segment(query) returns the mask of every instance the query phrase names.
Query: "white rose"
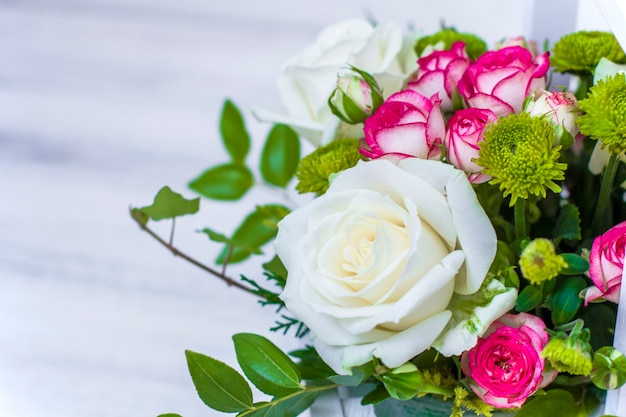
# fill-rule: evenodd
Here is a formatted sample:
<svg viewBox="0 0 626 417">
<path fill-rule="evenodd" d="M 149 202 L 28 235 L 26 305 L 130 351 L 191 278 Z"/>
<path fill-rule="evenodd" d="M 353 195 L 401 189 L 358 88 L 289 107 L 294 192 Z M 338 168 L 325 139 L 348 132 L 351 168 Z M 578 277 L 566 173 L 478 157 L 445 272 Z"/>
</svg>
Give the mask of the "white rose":
<svg viewBox="0 0 626 417">
<path fill-rule="evenodd" d="M 278 87 L 287 115 L 278 114 L 265 110 L 255 109 L 254 113 L 260 120 L 277 123 L 288 124 L 304 137 L 316 145 L 329 142 L 336 137 L 354 137 L 358 127 L 341 123 L 339 119 L 330 112 L 327 102 L 336 85 L 338 73 L 352 65 L 373 75 L 383 90 L 385 98 L 401 89 L 408 76 L 417 69 L 417 58 L 413 48 L 415 36 L 405 35 L 401 27 L 391 23 L 383 23 L 373 27 L 368 22 L 361 20 L 349 20 L 327 27 L 319 36 L 316 42 L 286 63 L 279 78 Z"/>
<path fill-rule="evenodd" d="M 363 162 L 337 175 L 327 193 L 287 215 L 280 223 L 274 248 L 288 270 L 287 284 L 281 296 L 289 310 L 311 329 L 314 345 L 323 359 L 338 373 L 349 373 L 349 369 L 377 357 L 388 367 L 397 367 L 428 348 L 444 329 L 452 314 L 447 307 L 454 293 L 473 294 L 480 288 L 496 253 L 496 235 L 465 174 L 443 162 L 406 158 L 397 165 L 385 160 Z"/>
</svg>

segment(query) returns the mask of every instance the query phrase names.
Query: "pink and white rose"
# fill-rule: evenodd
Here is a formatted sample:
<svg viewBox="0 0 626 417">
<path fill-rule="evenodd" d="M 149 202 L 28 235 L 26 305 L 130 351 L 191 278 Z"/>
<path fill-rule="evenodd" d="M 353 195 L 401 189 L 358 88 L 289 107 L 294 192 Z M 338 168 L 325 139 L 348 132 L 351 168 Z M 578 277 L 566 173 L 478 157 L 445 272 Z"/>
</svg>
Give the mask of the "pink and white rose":
<svg viewBox="0 0 626 417">
<path fill-rule="evenodd" d="M 546 84 L 546 74 L 550 65 L 547 52 L 534 58 L 529 50 L 518 46 L 513 46 L 494 51 L 489 51 L 484 54 L 468 67 L 457 85 L 459 92 L 465 99 L 468 107 L 481 108 L 487 108 L 493 111 L 498 117 L 513 113 L 521 112 L 524 100 L 535 88 L 544 88 Z"/>
<path fill-rule="evenodd" d="M 322 31 L 315 42 L 285 64 L 278 81 L 279 92 L 287 115 L 261 109 L 254 109 L 255 115 L 263 121 L 286 124 L 290 126 L 315 146 L 328 143 L 335 138 L 356 137 L 361 127 L 343 123 L 331 113 L 327 101 L 335 87 L 338 73 L 351 65 L 369 73 L 373 76 L 387 96 L 400 90 L 405 83 L 407 77 L 417 69 L 417 57 L 412 47 L 415 35 L 406 32 L 401 25 L 388 22 L 379 24 L 375 27 L 363 20 L 347 20 L 329 26 Z"/>
<path fill-rule="evenodd" d="M 539 53 L 539 48 L 536 41 L 532 40 L 528 40 L 522 36 L 515 36 L 517 37 L 512 37 L 499 42 L 495 45 L 495 49 L 497 50 L 513 46 L 519 46 L 524 48 L 530 51 L 534 59 Z"/>
<path fill-rule="evenodd" d="M 461 356 L 462 371 L 468 379 L 469 386 L 476 395 L 488 404 L 498 408 L 511 408 L 520 407 L 530 395 L 552 382 L 558 373 L 553 370 L 546 370 L 544 360 L 540 353 L 548 342 L 548 335 L 545 324 L 539 317 L 525 313 L 514 314 L 506 314 L 493 323 L 473 348 Z"/>
<path fill-rule="evenodd" d="M 278 233 L 274 243 L 278 255 L 288 271 L 288 280 L 281 296 L 288 310 L 305 323 L 311 330 L 314 346 L 324 361 L 340 374 L 350 373 L 350 368 L 366 363 L 376 356 L 389 368 L 396 368 L 430 347 L 446 326 L 452 315 L 448 307 L 453 294 L 474 294 L 480 289 L 495 255 L 496 234 L 464 173 L 443 162 L 409 158 L 395 164 L 386 160 L 362 162 L 338 174 L 325 194 L 288 214 L 278 225 Z"/>
<path fill-rule="evenodd" d="M 438 159 L 441 155 L 441 147 L 445 134 L 445 124 L 440 107 L 441 101 L 436 96 L 430 99 L 412 90 L 404 90 L 391 96 L 375 111 L 373 115 L 366 119 L 364 125 L 365 143 L 368 148 L 359 148 L 362 154 L 372 159 L 384 157 L 395 161 L 410 157 L 415 157 L 423 159 Z"/>
<path fill-rule="evenodd" d="M 483 139 L 483 135 L 485 128 L 488 124 L 496 121 L 497 117 L 491 110 L 485 109 L 467 108 L 455 112 L 449 120 L 444 143 L 447 151 L 447 158 L 449 162 L 457 168 L 467 173 L 471 183 L 482 183 L 491 179 L 491 177 L 481 173 L 483 168 L 474 162 L 474 158 L 478 158 L 479 144 Z"/>
<path fill-rule="evenodd" d="M 551 92 L 541 88 L 532 92 L 523 111 L 528 112 L 531 116 L 543 118 L 553 125 L 558 138 L 560 139 L 566 131 L 571 137 L 570 144 L 577 135 L 579 131 L 576 120 L 581 113 L 578 108 L 576 96 L 571 92 Z"/>
<path fill-rule="evenodd" d="M 452 98 L 457 88 L 457 84 L 464 72 L 471 62 L 465 50 L 465 42 L 455 42 L 452 46 L 450 50 L 436 50 L 429 54 L 417 60 L 419 68 L 416 77 L 408 83 L 408 88 L 428 97 L 438 94 L 442 101 L 441 105 L 442 111 L 447 112 L 453 110 L 453 103 Z"/>
<path fill-rule="evenodd" d="M 624 261 L 624 257 L 626 253 L 626 222 L 623 222 L 613 227 L 603 234 L 595 238 L 591 249 L 589 262 L 590 264 L 589 275 L 594 285 L 586 290 L 585 295 L 585 305 L 595 300 L 602 299 L 617 303 L 619 299 Z"/>
</svg>

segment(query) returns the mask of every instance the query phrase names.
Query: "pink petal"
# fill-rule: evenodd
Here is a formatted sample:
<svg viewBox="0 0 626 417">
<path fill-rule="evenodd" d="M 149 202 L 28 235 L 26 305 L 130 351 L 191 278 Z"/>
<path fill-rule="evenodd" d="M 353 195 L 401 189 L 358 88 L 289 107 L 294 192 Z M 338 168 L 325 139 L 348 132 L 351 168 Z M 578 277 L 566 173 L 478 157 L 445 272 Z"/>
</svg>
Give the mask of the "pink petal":
<svg viewBox="0 0 626 417">
<path fill-rule="evenodd" d="M 487 109 L 491 110 L 497 117 L 501 117 L 513 113 L 513 108 L 507 103 L 494 96 L 489 95 L 481 93 L 477 93 L 466 99 L 469 107 Z"/>
<path fill-rule="evenodd" d="M 403 125 L 384 130 L 378 133 L 376 139 L 383 153 L 400 153 L 426 159 L 429 149 L 425 137 L 426 126 L 422 123 L 418 124 Z"/>
<path fill-rule="evenodd" d="M 509 67 L 504 68 L 499 68 L 489 71 L 487 71 L 477 74 L 475 82 L 476 90 L 480 92 L 487 93 L 491 93 L 498 83 L 507 78 L 519 72 L 518 68 Z"/>
</svg>

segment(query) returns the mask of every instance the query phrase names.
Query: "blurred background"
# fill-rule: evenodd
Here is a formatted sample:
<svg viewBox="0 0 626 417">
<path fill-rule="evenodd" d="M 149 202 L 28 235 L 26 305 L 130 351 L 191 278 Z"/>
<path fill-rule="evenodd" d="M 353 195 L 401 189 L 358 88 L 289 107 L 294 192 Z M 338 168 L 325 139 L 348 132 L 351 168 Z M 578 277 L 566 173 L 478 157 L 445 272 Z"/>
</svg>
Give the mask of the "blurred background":
<svg viewBox="0 0 626 417">
<path fill-rule="evenodd" d="M 194 197 L 186 183 L 207 168 L 227 159 L 218 135 L 217 122 L 223 99 L 230 98 L 242 109 L 252 137 L 257 139 L 250 161 L 254 160 L 269 126 L 257 123 L 248 110 L 254 106 L 281 111 L 276 83 L 282 64 L 312 42 L 323 27 L 344 18 L 372 17 L 379 21 L 392 20 L 432 34 L 442 24 L 481 36 L 491 45 L 502 38 L 526 34 L 541 43 L 577 29 L 607 28 L 593 0 L 566 0 L 505 2 L 498 0 L 387 0 L 317 1 L 269 0 L 0 0 L 0 381 L 0 415 L 12 417 L 152 417 L 169 411 L 195 417 L 222 415 L 206 408 L 197 396 L 187 372 L 184 349 L 192 349 L 235 365 L 231 334 L 239 332 L 257 332 L 267 335 L 276 317 L 271 309 L 259 307 L 251 296 L 229 287 L 165 251 L 129 219 L 128 207 L 149 205 L 157 191 L 165 184 L 189 198 Z M 253 191 L 239 205 L 202 201 L 200 214 L 177 222 L 176 246 L 211 265 L 220 248 L 194 230 L 209 226 L 230 234 L 254 203 L 276 199 L 262 191 Z M 258 275 L 256 265 L 232 266 L 229 275 Z M 285 349 L 295 348 L 302 342 L 272 333 L 273 340 Z M 157 230 L 167 235 L 169 224 L 158 224 Z"/>
</svg>

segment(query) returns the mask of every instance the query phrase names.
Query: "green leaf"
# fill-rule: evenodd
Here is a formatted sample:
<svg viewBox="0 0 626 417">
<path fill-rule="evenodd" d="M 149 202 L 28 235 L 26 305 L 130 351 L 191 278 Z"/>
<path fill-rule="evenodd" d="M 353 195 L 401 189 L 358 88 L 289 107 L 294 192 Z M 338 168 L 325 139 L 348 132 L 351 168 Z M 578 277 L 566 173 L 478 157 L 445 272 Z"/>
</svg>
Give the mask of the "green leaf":
<svg viewBox="0 0 626 417">
<path fill-rule="evenodd" d="M 139 224 L 145 225 L 147 224 L 149 220 L 149 216 L 142 210 L 138 208 L 131 208 L 130 211 L 131 217 L 136 220 Z"/>
<path fill-rule="evenodd" d="M 560 271 L 561 274 L 566 275 L 578 275 L 583 274 L 588 271 L 589 267 L 589 263 L 586 259 L 579 255 L 572 253 L 564 253 L 559 255 L 567 264 L 568 266 Z"/>
<path fill-rule="evenodd" d="M 570 392 L 559 389 L 555 389 L 546 392 L 546 395 L 540 396 L 536 396 L 525 403 L 521 409 L 515 415 L 515 417 L 587 417 L 588 413 L 584 406 L 578 404 L 575 398 Z"/>
<path fill-rule="evenodd" d="M 161 414 L 158 416 L 156 417 L 182 417 L 181 415 L 173 413 L 168 413 L 166 414 Z"/>
<path fill-rule="evenodd" d="M 424 378 L 421 372 L 419 371 L 408 372 L 395 374 L 392 372 L 384 374 L 379 377 L 387 390 L 392 397 L 401 400 L 407 400 L 416 396 L 421 390 Z"/>
<path fill-rule="evenodd" d="M 361 368 L 356 367 L 352 369 L 352 375 L 334 375 L 329 377 L 328 379 L 335 383 L 340 385 L 345 386 L 355 387 L 361 385 L 371 375 L 367 372 L 366 372 Z"/>
<path fill-rule="evenodd" d="M 580 213 L 576 205 L 572 204 L 567 204 L 562 208 L 556 221 L 553 233 L 553 237 L 556 239 L 560 238 L 576 240 L 580 240 L 581 238 Z"/>
<path fill-rule="evenodd" d="M 276 254 L 271 260 L 261 265 L 265 272 L 266 277 L 270 280 L 274 280 L 281 288 L 285 287 L 287 275 L 287 271 L 284 265 L 280 259 Z"/>
<path fill-rule="evenodd" d="M 289 126 L 277 124 L 273 127 L 268 136 L 261 155 L 260 168 L 261 175 L 266 182 L 279 187 L 286 187 L 293 176 L 300 160 L 300 143 L 297 135 Z"/>
<path fill-rule="evenodd" d="M 141 207 L 140 211 L 151 219 L 156 221 L 158 220 L 174 218 L 179 216 L 196 213 L 199 209 L 199 198 L 191 200 L 186 199 L 179 194 L 174 192 L 167 186 L 161 188 L 155 197 L 152 206 Z"/>
<path fill-rule="evenodd" d="M 318 353 L 313 347 L 308 345 L 305 349 L 296 350 L 289 353 L 293 357 L 300 359 L 299 363 L 297 365 L 303 379 L 308 380 L 320 380 L 325 379 L 334 374 L 334 372 L 321 358 Z"/>
<path fill-rule="evenodd" d="M 573 319 L 577 312 L 583 300 L 579 296 L 579 294 L 583 289 L 587 287 L 587 283 L 582 277 L 578 276 L 579 277 L 567 277 L 564 281 L 557 289 L 552 298 L 552 308 L 551 317 L 554 324 L 559 325 L 566 323 Z"/>
<path fill-rule="evenodd" d="M 202 401 L 210 407 L 218 411 L 227 412 L 241 412 L 252 408 L 252 393 L 250 387 L 243 377 L 235 370 L 222 362 L 202 354 L 187 350 L 186 355 L 188 366 L 193 382 Z"/>
<path fill-rule="evenodd" d="M 260 390 L 268 395 L 283 396 L 302 388 L 300 374 L 296 365 L 289 357 L 265 337 L 259 335 L 246 333 L 241 333 L 233 336 L 238 361 L 247 378 Z"/>
<path fill-rule="evenodd" d="M 254 177 L 248 168 L 242 165 L 234 163 L 226 163 L 209 169 L 193 180 L 189 183 L 189 187 L 200 195 L 211 199 L 232 201 L 240 199 L 254 184 Z"/>
<path fill-rule="evenodd" d="M 384 386 L 385 385 L 377 385 L 373 390 L 369 392 L 362 398 L 361 403 L 363 405 L 367 405 L 371 404 L 374 405 L 378 404 L 387 399 L 390 398 L 390 395 Z"/>
<path fill-rule="evenodd" d="M 250 248 L 256 248 L 258 249 L 275 237 L 278 229 L 277 224 L 289 211 L 286 207 L 278 205 L 266 205 L 264 206 L 257 206 L 255 211 L 248 215 L 234 233 L 231 240 L 235 245 L 228 261 L 230 263 L 240 262 L 248 258 L 254 252 Z M 225 247 L 216 260 L 216 264 L 223 264 L 228 257 L 229 251 L 229 247 Z"/>
<path fill-rule="evenodd" d="M 591 303 L 586 307 L 584 308 L 581 317 L 593 336 L 590 341 L 593 349 L 596 350 L 603 346 L 612 345 L 615 331 L 616 315 L 616 311 L 607 305 L 610 303 Z"/>
<path fill-rule="evenodd" d="M 233 162 L 242 163 L 249 152 L 250 144 L 250 138 L 245 126 L 243 118 L 238 108 L 230 100 L 226 100 L 223 106 L 220 121 L 220 131 L 223 143 Z"/>
<path fill-rule="evenodd" d="M 520 292 L 515 305 L 515 309 L 519 312 L 526 312 L 531 310 L 538 306 L 543 300 L 543 296 L 541 290 L 535 286 L 529 285 Z"/>
<path fill-rule="evenodd" d="M 261 254 L 262 252 L 258 246 L 249 246 L 246 242 L 238 241 L 237 239 L 229 238 L 224 235 L 214 231 L 208 228 L 201 229 L 199 232 L 206 234 L 209 238 L 212 241 L 229 245 L 229 247 L 236 247 L 241 250 L 245 250 L 252 254 Z"/>
<path fill-rule="evenodd" d="M 320 393 L 319 391 L 301 390 L 284 397 L 275 398 L 270 402 L 262 402 L 254 404 L 255 408 L 251 410 L 238 414 L 237 417 L 295 417 L 302 413 L 304 410 L 308 409 Z"/>
</svg>

